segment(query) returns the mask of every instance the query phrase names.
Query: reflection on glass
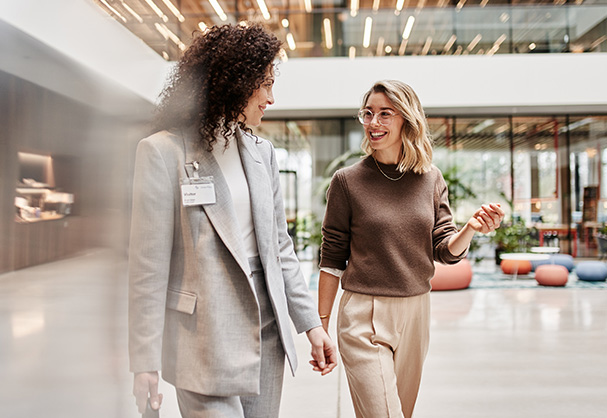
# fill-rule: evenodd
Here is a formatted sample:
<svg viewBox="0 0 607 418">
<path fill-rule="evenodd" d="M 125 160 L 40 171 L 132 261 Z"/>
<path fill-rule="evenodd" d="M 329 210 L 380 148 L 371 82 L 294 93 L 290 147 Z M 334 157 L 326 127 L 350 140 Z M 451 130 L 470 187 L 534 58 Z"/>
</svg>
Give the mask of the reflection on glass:
<svg viewBox="0 0 607 418">
<path fill-rule="evenodd" d="M 510 191 L 510 150 L 508 120 L 501 118 L 484 119 L 480 118 L 429 118 L 429 124 L 435 143 L 434 162 L 442 171 L 450 191 L 449 197 L 456 222 L 465 223 L 472 213 L 482 204 L 488 202 L 501 202 L 505 210 L 509 212 L 507 201 Z"/>
</svg>

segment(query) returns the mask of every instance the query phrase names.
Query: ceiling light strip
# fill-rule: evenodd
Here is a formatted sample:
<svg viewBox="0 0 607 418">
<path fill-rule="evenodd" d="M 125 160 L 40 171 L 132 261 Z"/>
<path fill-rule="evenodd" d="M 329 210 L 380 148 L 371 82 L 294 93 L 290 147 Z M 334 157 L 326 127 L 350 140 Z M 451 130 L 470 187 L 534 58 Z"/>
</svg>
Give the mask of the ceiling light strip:
<svg viewBox="0 0 607 418">
<path fill-rule="evenodd" d="M 446 54 L 452 47 L 457 39 L 457 37 L 454 33 L 449 39 L 445 45 L 442 52 Z"/>
<path fill-rule="evenodd" d="M 257 0 L 257 3 L 263 16 L 265 20 L 270 20 L 271 17 L 266 4 L 264 0 Z"/>
<path fill-rule="evenodd" d="M 406 25 L 404 29 L 402 37 L 404 40 L 408 40 L 410 36 L 415 20 L 415 18 L 414 16 L 410 16 L 407 21 Z"/>
<path fill-rule="evenodd" d="M 502 34 L 495 42 L 492 47 L 488 50 L 486 55 L 490 56 L 495 54 L 499 49 L 501 45 L 507 38 L 506 34 Z"/>
<path fill-rule="evenodd" d="M 371 34 L 373 21 L 372 17 L 368 16 L 365 20 L 364 32 L 363 39 L 363 47 L 367 49 L 370 45 Z"/>
<path fill-rule="evenodd" d="M 226 21 L 227 20 L 227 16 L 225 13 L 217 0 L 209 0 L 209 2 L 215 11 L 216 13 L 222 21 Z"/>
<path fill-rule="evenodd" d="M 422 50 L 422 54 L 423 56 L 427 55 L 430 49 L 432 42 L 432 37 L 430 36 L 428 36 Z"/>
<path fill-rule="evenodd" d="M 296 44 L 294 40 L 293 34 L 290 31 L 286 36 L 287 43 L 289 47 L 289 49 L 293 51 L 294 50 L 296 49 Z"/>
<path fill-rule="evenodd" d="M 160 23 L 155 22 L 154 25 L 158 32 L 163 36 L 165 40 L 168 40 L 169 36 L 164 25 L 158 24 Z"/>
<path fill-rule="evenodd" d="M 121 4 L 123 8 L 129 12 L 139 23 L 143 23 L 143 20 L 141 16 L 137 13 L 127 4 L 122 0 L 121 0 Z"/>
<path fill-rule="evenodd" d="M 312 11 L 312 0 L 304 0 L 304 6 L 307 13 L 311 13 Z"/>
<path fill-rule="evenodd" d="M 331 23 L 330 19 L 326 18 L 323 21 L 324 30 L 325 34 L 325 44 L 327 49 L 331 49 L 333 48 L 333 44 L 331 27 Z"/>
<path fill-rule="evenodd" d="M 467 48 L 467 51 L 472 52 L 473 49 L 475 48 L 482 38 L 482 36 L 481 34 L 477 34 L 473 40 L 470 43 Z"/>
<path fill-rule="evenodd" d="M 178 8 L 169 0 L 162 0 L 163 2 L 175 16 L 179 21 L 183 23 L 185 21 L 185 17 L 181 14 Z"/>
<path fill-rule="evenodd" d="M 399 15 L 404 6 L 404 0 L 398 0 L 396 4 L 395 10 L 395 14 Z"/>
<path fill-rule="evenodd" d="M 403 56 L 405 53 L 406 48 L 408 41 L 408 40 L 403 38 L 400 45 L 398 52 L 399 55 Z"/>
<path fill-rule="evenodd" d="M 127 22 L 127 19 L 114 8 L 110 5 L 104 0 L 100 0 L 100 2 L 106 6 L 112 13 L 118 17 L 125 23 Z"/>
<path fill-rule="evenodd" d="M 359 0 L 351 0 L 350 5 L 350 15 L 353 17 L 357 16 L 359 8 Z"/>
<path fill-rule="evenodd" d="M 145 0 L 145 1 L 149 6 L 163 21 L 164 22 L 168 22 L 168 18 L 156 4 L 151 0 Z"/>
<path fill-rule="evenodd" d="M 384 37 L 379 37 L 377 46 L 376 51 L 376 56 L 380 56 L 384 55 L 384 47 L 385 41 Z"/>
</svg>

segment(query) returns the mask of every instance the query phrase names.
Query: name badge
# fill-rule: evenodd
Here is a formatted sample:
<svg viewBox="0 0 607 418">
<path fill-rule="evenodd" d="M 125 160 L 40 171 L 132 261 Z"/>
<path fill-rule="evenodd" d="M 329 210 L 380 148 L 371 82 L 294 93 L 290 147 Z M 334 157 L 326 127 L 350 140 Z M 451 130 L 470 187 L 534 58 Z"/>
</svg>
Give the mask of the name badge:
<svg viewBox="0 0 607 418">
<path fill-rule="evenodd" d="M 183 183 L 181 186 L 182 202 L 185 207 L 210 204 L 215 204 L 216 202 L 215 186 L 212 177 L 201 177 L 197 178 L 192 178 L 184 179 Z"/>
</svg>

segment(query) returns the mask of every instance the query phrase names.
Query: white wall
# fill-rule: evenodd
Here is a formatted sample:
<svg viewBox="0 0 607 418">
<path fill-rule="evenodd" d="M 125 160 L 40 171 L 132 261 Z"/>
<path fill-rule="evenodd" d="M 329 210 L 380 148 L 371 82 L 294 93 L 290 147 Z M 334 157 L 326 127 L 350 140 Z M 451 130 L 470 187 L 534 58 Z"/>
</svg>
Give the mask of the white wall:
<svg viewBox="0 0 607 418">
<path fill-rule="evenodd" d="M 276 102 L 268 113 L 270 117 L 299 117 L 353 115 L 353 110 L 358 109 L 363 94 L 376 81 L 382 79 L 399 79 L 409 84 L 416 90 L 428 114 L 535 113 L 546 113 L 607 112 L 607 54 L 590 53 L 586 54 L 526 54 L 486 56 L 436 56 L 414 57 L 337 58 L 291 59 L 279 65 L 275 91 Z"/>
<path fill-rule="evenodd" d="M 72 59 L 81 65 L 131 91 L 150 102 L 154 102 L 161 90 L 171 65 L 90 0 L 0 0 L 0 19 L 19 29 Z M 44 80 L 31 69 L 29 75 L 37 80 L 29 80 L 40 84 Z M 45 76 L 52 77 L 53 73 Z"/>
</svg>

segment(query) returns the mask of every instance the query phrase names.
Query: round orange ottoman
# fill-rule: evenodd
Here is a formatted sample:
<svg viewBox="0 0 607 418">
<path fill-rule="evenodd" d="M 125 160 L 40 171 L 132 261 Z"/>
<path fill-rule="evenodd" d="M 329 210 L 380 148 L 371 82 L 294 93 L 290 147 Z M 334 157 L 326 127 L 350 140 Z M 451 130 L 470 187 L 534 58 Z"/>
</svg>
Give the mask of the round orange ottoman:
<svg viewBox="0 0 607 418">
<path fill-rule="evenodd" d="M 568 280 L 569 273 L 567 268 L 563 266 L 559 265 L 541 265 L 536 268 L 535 274 L 535 278 L 538 284 L 545 286 L 565 286 Z"/>
<path fill-rule="evenodd" d="M 500 264 L 501 269 L 504 274 L 512 274 L 525 275 L 531 272 L 532 268 L 532 264 L 529 260 L 507 259 L 503 259 Z"/>
<path fill-rule="evenodd" d="M 472 279 L 472 270 L 470 262 L 466 259 L 464 259 L 455 264 L 447 265 L 435 263 L 435 273 L 430 283 L 433 291 L 438 290 L 455 290 L 468 288 Z"/>
</svg>

